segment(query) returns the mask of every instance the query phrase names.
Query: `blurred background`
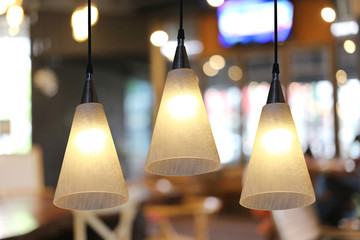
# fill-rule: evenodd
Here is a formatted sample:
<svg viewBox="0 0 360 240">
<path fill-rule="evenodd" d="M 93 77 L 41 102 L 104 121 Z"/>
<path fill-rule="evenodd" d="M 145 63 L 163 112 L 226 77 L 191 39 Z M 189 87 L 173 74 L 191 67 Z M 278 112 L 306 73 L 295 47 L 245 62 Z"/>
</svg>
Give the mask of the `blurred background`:
<svg viewBox="0 0 360 240">
<path fill-rule="evenodd" d="M 273 1 L 262 0 L 184 0 L 184 25 L 187 49 L 191 66 L 196 72 L 223 168 L 214 173 L 192 177 L 178 178 L 164 178 L 145 174 L 143 169 L 150 143 L 153 125 L 167 73 L 171 68 L 176 46 L 179 0 L 92 0 L 92 25 L 94 79 L 99 99 L 104 106 L 130 194 L 130 201 L 127 205 L 110 211 L 86 212 L 69 212 L 52 206 L 52 197 L 58 179 L 75 108 L 79 104 L 84 83 L 87 57 L 87 2 L 83 0 L 0 0 L 0 235 L 0 239 L 202 239 L 253 239 L 304 239 L 360 239 L 360 85 L 360 59 L 359 48 L 360 0 L 279 0 L 279 50 L 280 76 L 286 100 L 290 106 L 317 196 L 317 202 L 309 207 L 287 211 L 249 211 L 238 204 L 242 187 L 244 171 L 249 160 L 261 111 L 267 97 L 273 60 Z"/>
</svg>

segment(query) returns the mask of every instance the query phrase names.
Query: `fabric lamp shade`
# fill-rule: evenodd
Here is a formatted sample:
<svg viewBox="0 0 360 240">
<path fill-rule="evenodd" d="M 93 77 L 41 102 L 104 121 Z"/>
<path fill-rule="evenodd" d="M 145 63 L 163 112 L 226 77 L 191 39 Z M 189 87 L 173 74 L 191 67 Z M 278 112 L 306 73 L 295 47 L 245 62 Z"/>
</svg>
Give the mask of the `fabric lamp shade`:
<svg viewBox="0 0 360 240">
<path fill-rule="evenodd" d="M 221 164 L 201 94 L 194 71 L 189 68 L 172 69 L 168 74 L 165 85 L 154 129 L 150 147 L 145 167 L 146 171 L 153 174 L 169 176 L 181 176 L 201 174 L 217 170 Z"/>
<path fill-rule="evenodd" d="M 315 201 L 315 197 L 313 187 L 309 175 L 304 157 L 289 107 L 286 103 L 271 103 L 263 107 L 257 132 L 240 200 L 241 205 L 248 208 L 262 210 L 275 210 L 295 208 L 306 206 L 311 204 Z"/>
<path fill-rule="evenodd" d="M 92 210 L 116 207 L 128 201 L 128 194 L 117 154 L 103 107 L 100 103 L 85 103 L 77 106 L 61 170 L 54 198 L 54 204 L 61 208 L 76 210 Z"/>
</svg>

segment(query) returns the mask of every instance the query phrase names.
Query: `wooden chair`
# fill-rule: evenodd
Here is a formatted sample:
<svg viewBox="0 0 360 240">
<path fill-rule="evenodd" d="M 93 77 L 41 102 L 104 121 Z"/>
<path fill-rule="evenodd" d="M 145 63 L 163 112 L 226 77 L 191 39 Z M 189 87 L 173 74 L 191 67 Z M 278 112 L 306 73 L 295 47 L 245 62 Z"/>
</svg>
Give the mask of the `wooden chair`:
<svg viewBox="0 0 360 240">
<path fill-rule="evenodd" d="M 101 210 L 91 211 L 73 211 L 74 221 L 74 240 L 86 240 L 87 238 L 86 225 L 90 226 L 99 236 L 106 240 L 132 240 L 132 228 L 134 220 L 139 209 L 140 203 L 146 198 L 147 194 L 143 187 L 139 184 L 130 186 L 128 183 L 129 197 L 130 195 L 129 202 L 119 207 Z M 110 229 L 103 221 L 101 217 L 106 216 L 116 215 L 119 214 L 119 223 L 114 229 Z"/>
</svg>

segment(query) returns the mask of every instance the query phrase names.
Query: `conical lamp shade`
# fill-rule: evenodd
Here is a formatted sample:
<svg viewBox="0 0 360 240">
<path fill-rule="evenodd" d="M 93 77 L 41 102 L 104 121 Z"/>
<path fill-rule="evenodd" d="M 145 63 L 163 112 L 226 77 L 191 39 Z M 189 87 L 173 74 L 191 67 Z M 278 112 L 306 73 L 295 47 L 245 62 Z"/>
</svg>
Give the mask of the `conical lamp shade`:
<svg viewBox="0 0 360 240">
<path fill-rule="evenodd" d="M 188 68 L 172 69 L 168 74 L 165 85 L 154 129 L 151 143 L 145 167 L 146 171 L 153 174 L 172 176 L 180 176 L 201 174 L 213 171 L 220 167 L 220 161 L 201 94 L 194 71 Z"/>
<path fill-rule="evenodd" d="M 253 209 L 266 210 L 275 210 L 295 208 L 306 206 L 312 204 L 315 200 L 314 192 L 305 161 L 290 110 L 288 105 L 284 103 L 271 103 L 263 107 L 257 132 L 240 200 L 240 204 L 245 207 Z"/>
<path fill-rule="evenodd" d="M 120 205 L 128 201 L 128 194 L 116 151 L 102 104 L 96 103 L 85 103 L 77 106 L 64 158 L 62 167 L 57 186 L 54 199 L 54 204 L 59 207 L 74 210 L 91 210 L 109 208 Z"/>
</svg>

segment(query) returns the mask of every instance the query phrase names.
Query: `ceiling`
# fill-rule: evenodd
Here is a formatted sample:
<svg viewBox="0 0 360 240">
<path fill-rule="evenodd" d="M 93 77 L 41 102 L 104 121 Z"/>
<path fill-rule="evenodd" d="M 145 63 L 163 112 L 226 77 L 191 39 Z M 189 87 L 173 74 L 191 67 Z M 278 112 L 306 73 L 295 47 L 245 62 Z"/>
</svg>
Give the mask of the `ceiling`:
<svg viewBox="0 0 360 240">
<path fill-rule="evenodd" d="M 141 13 L 145 14 L 157 12 L 164 11 L 170 12 L 178 8 L 179 0 L 92 0 L 92 3 L 96 4 L 101 12 L 109 14 L 124 14 L 124 15 L 136 13 Z M 83 6 L 87 4 L 87 0 L 24 0 L 23 5 L 26 11 L 30 12 L 35 11 L 45 11 L 68 12 L 72 12 L 76 7 Z M 184 8 L 198 8 L 202 6 L 209 8 L 206 3 L 206 0 L 184 0 Z"/>
</svg>

